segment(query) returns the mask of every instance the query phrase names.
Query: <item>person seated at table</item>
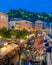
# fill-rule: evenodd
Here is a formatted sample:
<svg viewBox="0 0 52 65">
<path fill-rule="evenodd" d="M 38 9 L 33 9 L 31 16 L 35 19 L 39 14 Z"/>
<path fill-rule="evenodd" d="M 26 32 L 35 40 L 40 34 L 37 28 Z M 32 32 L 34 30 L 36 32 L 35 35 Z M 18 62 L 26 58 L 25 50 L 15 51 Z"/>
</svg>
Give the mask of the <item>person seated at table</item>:
<svg viewBox="0 0 52 65">
<path fill-rule="evenodd" d="M 11 65 L 14 65 L 14 63 L 11 63 Z"/>
</svg>

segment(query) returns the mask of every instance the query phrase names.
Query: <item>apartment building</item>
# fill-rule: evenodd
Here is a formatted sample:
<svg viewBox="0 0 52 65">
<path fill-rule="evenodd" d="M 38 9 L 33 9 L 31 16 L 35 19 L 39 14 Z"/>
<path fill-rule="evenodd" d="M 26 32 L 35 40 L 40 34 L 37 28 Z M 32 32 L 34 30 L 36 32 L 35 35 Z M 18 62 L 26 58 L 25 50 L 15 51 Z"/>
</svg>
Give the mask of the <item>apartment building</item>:
<svg viewBox="0 0 52 65">
<path fill-rule="evenodd" d="M 2 29 L 4 27 L 8 29 L 8 15 L 2 12 L 0 12 L 0 29 Z"/>
<path fill-rule="evenodd" d="M 24 29 L 29 31 L 33 31 L 33 27 L 32 22 L 25 20 L 17 20 L 15 21 L 9 21 L 9 29 L 13 29 L 12 28 L 15 30 L 23 30 Z"/>
<path fill-rule="evenodd" d="M 35 28 L 36 30 L 40 30 L 43 29 L 43 22 L 40 20 L 36 21 L 35 22 Z"/>
</svg>

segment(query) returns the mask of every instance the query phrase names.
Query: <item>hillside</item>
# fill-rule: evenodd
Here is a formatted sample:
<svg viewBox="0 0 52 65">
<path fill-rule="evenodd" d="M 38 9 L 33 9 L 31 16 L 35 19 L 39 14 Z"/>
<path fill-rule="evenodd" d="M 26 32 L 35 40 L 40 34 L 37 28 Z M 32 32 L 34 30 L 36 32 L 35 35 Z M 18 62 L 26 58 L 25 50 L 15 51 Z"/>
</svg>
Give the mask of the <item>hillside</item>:
<svg viewBox="0 0 52 65">
<path fill-rule="evenodd" d="M 11 18 L 23 18 L 21 19 L 32 21 L 34 24 L 34 21 L 39 20 L 45 21 L 48 22 L 52 22 L 52 13 L 48 14 L 45 12 L 40 13 L 36 12 L 31 12 L 24 10 L 26 9 L 21 9 L 21 8 L 17 10 L 10 9 L 12 10 L 8 10 L 10 11 L 8 12 L 7 13 L 10 19 Z"/>
</svg>

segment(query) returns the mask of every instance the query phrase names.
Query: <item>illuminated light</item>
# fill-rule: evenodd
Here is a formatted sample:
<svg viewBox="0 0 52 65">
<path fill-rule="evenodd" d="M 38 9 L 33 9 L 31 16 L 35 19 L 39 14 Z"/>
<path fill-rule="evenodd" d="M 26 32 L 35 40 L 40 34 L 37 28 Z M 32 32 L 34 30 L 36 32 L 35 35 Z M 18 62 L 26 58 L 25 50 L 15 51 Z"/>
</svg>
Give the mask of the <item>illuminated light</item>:
<svg viewBox="0 0 52 65">
<path fill-rule="evenodd" d="M 27 45 L 27 44 L 25 44 L 24 46 L 26 49 Z"/>
<path fill-rule="evenodd" d="M 20 40 L 21 44 L 24 40 L 22 39 Z"/>
<path fill-rule="evenodd" d="M 7 46 L 8 44 L 9 43 L 5 43 L 4 46 Z"/>
<path fill-rule="evenodd" d="M 29 50 L 26 51 L 29 52 Z"/>
<path fill-rule="evenodd" d="M 7 48 L 6 47 L 2 47 L 4 48 L 1 48 L 1 53 L 5 52 Z"/>
<path fill-rule="evenodd" d="M 37 29 L 33 30 L 36 31 L 36 30 Z"/>
<path fill-rule="evenodd" d="M 34 34 L 31 35 L 34 36 Z"/>
<path fill-rule="evenodd" d="M 29 36 L 26 37 L 29 38 Z"/>
<path fill-rule="evenodd" d="M 1 36 L 0 36 L 1 39 L 3 37 Z"/>
</svg>

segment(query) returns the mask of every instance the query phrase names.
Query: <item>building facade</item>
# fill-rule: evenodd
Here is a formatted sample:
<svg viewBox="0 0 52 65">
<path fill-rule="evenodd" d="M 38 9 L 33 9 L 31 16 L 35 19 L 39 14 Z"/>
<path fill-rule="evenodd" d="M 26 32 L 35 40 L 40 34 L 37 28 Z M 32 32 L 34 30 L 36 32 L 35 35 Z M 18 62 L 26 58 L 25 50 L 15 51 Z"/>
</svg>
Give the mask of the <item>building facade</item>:
<svg viewBox="0 0 52 65">
<path fill-rule="evenodd" d="M 51 35 L 52 37 L 52 23 L 49 23 L 49 27 L 47 29 L 47 34 Z"/>
<path fill-rule="evenodd" d="M 17 21 L 10 21 L 9 23 L 9 27 L 11 30 L 11 27 L 14 27 L 14 30 L 23 30 L 24 29 L 29 31 L 33 31 L 33 29 L 32 22 L 25 20 L 19 20 Z"/>
<path fill-rule="evenodd" d="M 14 29 L 15 25 L 15 23 L 18 22 L 13 20 L 12 22 L 12 20 L 8 22 L 8 25 L 9 29 Z"/>
<path fill-rule="evenodd" d="M 36 21 L 35 22 L 35 28 L 36 30 L 40 30 L 43 29 L 43 22 L 40 20 Z"/>
<path fill-rule="evenodd" d="M 0 12 L 0 29 L 2 29 L 4 27 L 8 29 L 8 15 L 4 13 Z"/>
<path fill-rule="evenodd" d="M 15 25 L 15 29 L 21 30 L 26 29 L 24 30 L 32 31 L 33 30 L 32 23 L 32 22 L 24 20 L 19 20 L 21 21 L 17 21 L 17 23 Z"/>
<path fill-rule="evenodd" d="M 48 25 L 47 27 L 47 22 L 43 22 L 43 29 L 47 29 Z"/>
</svg>

